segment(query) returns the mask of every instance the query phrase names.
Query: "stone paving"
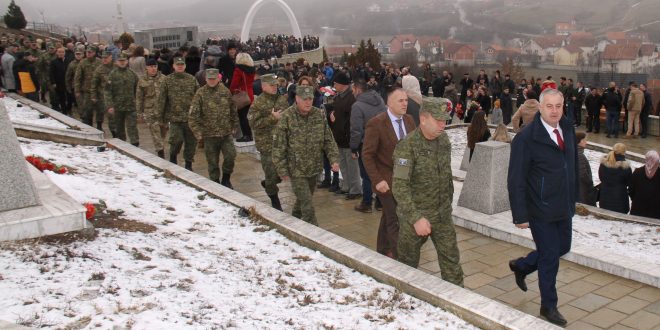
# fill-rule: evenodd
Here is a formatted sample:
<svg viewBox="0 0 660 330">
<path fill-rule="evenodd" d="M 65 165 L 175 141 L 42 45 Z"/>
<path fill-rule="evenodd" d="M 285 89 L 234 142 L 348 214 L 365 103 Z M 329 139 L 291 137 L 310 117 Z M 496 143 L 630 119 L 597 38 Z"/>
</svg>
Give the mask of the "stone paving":
<svg viewBox="0 0 660 330">
<path fill-rule="evenodd" d="M 559 309 L 569 322 L 567 329 L 660 329 L 660 289 L 612 275 L 561 259 L 557 283 L 559 295 Z M 461 262 L 465 275 L 465 287 L 485 296 L 496 300 L 537 317 L 540 309 L 540 298 L 536 273 L 527 277 L 529 292 L 523 292 L 517 288 L 512 272 L 508 269 L 508 260 L 519 257 L 529 252 L 527 248 L 487 237 L 475 232 L 456 227 L 458 243 L 461 255 Z M 349 201 L 325 190 L 315 192 L 314 202 L 320 227 L 375 250 L 380 213 L 375 211 L 369 215 L 352 210 L 359 200 Z M 247 154 L 238 154 L 235 170 L 231 180 L 235 190 L 268 204 L 269 200 L 260 184 L 263 175 L 259 161 Z M 430 240 L 422 247 L 420 269 L 440 277 L 440 272 L 435 251 Z M 279 184 L 281 198 L 285 211 L 290 213 L 295 198 L 288 184 Z M 193 167 L 194 172 L 208 177 L 203 150 L 198 149 Z M 152 142 L 144 125 L 140 125 L 140 147 L 154 153 Z M 620 140 L 625 143 L 636 145 L 640 153 L 647 146 L 657 146 L 657 140 L 652 139 Z M 602 140 L 591 139 L 592 141 L 609 145 L 615 143 L 615 139 L 607 139 L 603 136 Z"/>
</svg>

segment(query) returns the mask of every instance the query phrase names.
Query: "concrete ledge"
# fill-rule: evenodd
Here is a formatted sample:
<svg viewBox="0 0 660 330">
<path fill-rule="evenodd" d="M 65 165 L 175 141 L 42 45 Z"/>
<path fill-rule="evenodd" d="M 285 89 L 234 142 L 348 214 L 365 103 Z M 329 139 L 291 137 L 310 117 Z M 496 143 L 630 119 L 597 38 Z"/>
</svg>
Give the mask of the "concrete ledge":
<svg viewBox="0 0 660 330">
<path fill-rule="evenodd" d="M 660 265 L 647 263 L 607 251 L 602 251 L 574 242 L 571 251 L 561 258 L 575 263 L 611 274 L 660 288 Z M 493 238 L 520 245 L 535 250 L 535 246 L 530 231 L 517 229 L 512 223 L 510 211 L 499 213 L 491 216 L 457 206 L 455 200 L 453 206 L 453 218 L 456 225 L 482 234 Z M 462 188 L 462 184 L 455 182 L 455 194 Z"/>
<path fill-rule="evenodd" d="M 576 204 L 583 207 L 587 210 L 593 215 L 597 217 L 602 219 L 616 221 L 629 222 L 643 224 L 647 225 L 660 226 L 660 219 L 656 219 L 626 214 L 621 213 L 612 211 L 589 205 L 578 203 Z"/>
<path fill-rule="evenodd" d="M 10 93 L 8 96 L 20 102 L 29 106 L 33 109 L 42 113 L 70 127 L 64 130 L 35 124 L 17 123 L 12 123 L 18 136 L 26 138 L 52 141 L 54 142 L 79 145 L 86 145 L 99 146 L 104 144 L 104 133 L 75 119 L 61 113 L 39 103 L 28 99 L 17 94 Z"/>
<path fill-rule="evenodd" d="M 49 180 L 47 176 L 37 170 L 32 165 L 28 165 L 30 173 L 35 183 L 41 204 L 39 205 L 0 213 L 0 241 L 27 239 L 73 231 L 81 230 L 92 226 L 85 218 L 86 209 Z"/>
<path fill-rule="evenodd" d="M 317 250 L 334 260 L 374 278 L 379 281 L 389 284 L 411 295 L 447 310 L 477 326 L 486 329 L 560 329 L 545 321 L 444 281 L 437 277 L 409 267 L 379 254 L 367 248 L 318 227 L 311 225 L 235 191 L 226 188 L 201 176 L 166 161 L 148 152 L 117 139 L 107 140 L 108 146 L 155 169 L 165 171 L 167 175 L 238 207 L 248 208 L 255 207 L 268 224 L 290 239 L 306 247 Z"/>
<path fill-rule="evenodd" d="M 0 330 L 26 330 L 35 329 L 23 326 L 18 324 L 0 320 Z"/>
</svg>

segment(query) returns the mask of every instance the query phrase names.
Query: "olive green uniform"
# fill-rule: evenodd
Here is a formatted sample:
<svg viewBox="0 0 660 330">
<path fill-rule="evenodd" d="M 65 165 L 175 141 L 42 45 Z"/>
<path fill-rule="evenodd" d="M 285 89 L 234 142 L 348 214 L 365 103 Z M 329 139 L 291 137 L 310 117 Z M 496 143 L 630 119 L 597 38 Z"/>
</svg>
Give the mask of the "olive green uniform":
<svg viewBox="0 0 660 330">
<path fill-rule="evenodd" d="M 104 103 L 109 108 L 114 108 L 114 119 L 117 138 L 126 141 L 126 131 L 128 131 L 128 135 L 131 144 L 139 146 L 139 137 L 137 125 L 136 104 L 135 94 L 137 85 L 138 77 L 131 69 L 117 67 L 108 74 L 104 92 Z"/>
<path fill-rule="evenodd" d="M 413 226 L 420 218 L 426 218 L 430 223 L 432 228 L 430 236 L 437 252 L 442 278 L 459 286 L 463 286 L 463 273 L 459 262 L 460 258 L 452 218 L 453 185 L 451 167 L 451 145 L 446 133 L 442 133 L 436 140 L 426 140 L 419 127 L 396 145 L 393 157 L 394 166 L 392 191 L 397 203 L 397 214 L 400 220 L 400 228 L 398 242 L 398 260 L 412 267 L 418 267 L 421 247 L 429 237 L 421 237 L 417 235 Z"/>
<path fill-rule="evenodd" d="M 109 64 L 101 64 L 96 68 L 92 77 L 91 90 L 90 88 L 91 101 L 97 103 L 97 122 L 103 122 L 103 117 L 106 111 L 109 107 L 104 103 L 104 92 L 106 88 L 108 76 L 115 66 L 111 63 Z M 116 127 L 114 118 L 114 114 L 107 114 L 108 118 L 108 126 L 114 138 L 116 134 Z"/>
<path fill-rule="evenodd" d="M 160 87 L 166 77 L 158 71 L 155 76 L 152 77 L 146 74 L 139 79 L 136 94 L 136 103 L 138 115 L 142 115 L 150 132 L 156 152 L 164 150 L 163 140 L 164 134 L 161 128 L 162 123 L 161 119 L 157 117 L 157 109 Z"/>
<path fill-rule="evenodd" d="M 236 154 L 233 138 L 233 132 L 238 128 L 238 115 L 229 90 L 221 82 L 213 87 L 206 85 L 197 90 L 191 104 L 188 120 L 191 129 L 196 139 L 204 141 L 204 149 L 207 161 L 209 177 L 212 181 L 220 182 L 219 156 L 221 152 L 223 156 L 222 175 L 229 175 L 233 173 Z"/>
<path fill-rule="evenodd" d="M 101 65 L 101 60 L 95 57 L 90 58 L 85 58 L 77 65 L 74 77 L 74 90 L 76 94 L 80 94 L 80 98 L 76 99 L 79 104 L 80 115 L 83 123 L 92 126 L 94 121 L 94 114 L 96 114 L 96 121 L 99 126 L 103 121 L 103 114 L 104 112 L 103 105 L 97 102 L 92 100 L 92 81 L 97 67 Z"/>
<path fill-rule="evenodd" d="M 292 212 L 294 216 L 314 225 L 318 225 L 315 215 L 312 198 L 316 184 L 316 179 L 322 168 L 322 160 L 324 151 L 331 163 L 338 163 L 339 159 L 338 148 L 328 125 L 324 111 L 315 107 L 311 108 L 310 112 L 305 116 L 301 115 L 295 104 L 284 111 L 278 123 L 274 133 L 272 156 L 279 177 L 290 177 L 293 191 L 296 196 L 296 201 Z"/>
<path fill-rule="evenodd" d="M 176 163 L 177 156 L 184 145 L 184 161 L 193 163 L 197 142 L 188 124 L 188 115 L 190 108 L 191 102 L 197 90 L 198 86 L 197 81 L 194 76 L 184 72 L 179 73 L 175 72 L 166 76 L 160 88 L 157 111 L 156 116 L 161 123 L 169 123 L 169 133 L 168 142 L 170 145 L 170 161 Z"/>
<path fill-rule="evenodd" d="M 264 184 L 266 193 L 270 196 L 278 194 L 279 190 L 277 184 L 281 181 L 278 175 L 272 160 L 272 155 L 273 133 L 278 121 L 272 114 L 272 110 L 279 111 L 283 111 L 289 107 L 286 96 L 277 94 L 273 94 L 261 93 L 254 101 L 248 114 L 248 119 L 253 132 L 256 147 L 260 154 L 261 165 L 265 175 L 265 179 Z"/>
</svg>

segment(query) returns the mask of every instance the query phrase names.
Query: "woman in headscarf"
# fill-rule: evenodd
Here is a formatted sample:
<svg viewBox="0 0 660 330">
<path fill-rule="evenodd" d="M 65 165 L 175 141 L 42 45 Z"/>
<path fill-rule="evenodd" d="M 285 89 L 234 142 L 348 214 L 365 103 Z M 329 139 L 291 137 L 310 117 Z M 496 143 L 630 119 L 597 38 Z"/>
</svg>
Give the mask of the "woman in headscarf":
<svg viewBox="0 0 660 330">
<path fill-rule="evenodd" d="M 627 214 L 629 210 L 628 188 L 631 183 L 632 171 L 629 163 L 625 158 L 626 146 L 621 143 L 616 143 L 613 147 L 612 151 L 602 159 L 599 169 L 599 177 L 601 182 L 600 189 L 600 197 L 599 204 L 600 208 L 622 213 Z"/>
<path fill-rule="evenodd" d="M 660 174 L 658 170 L 660 157 L 657 151 L 653 150 L 646 153 L 646 162 L 644 166 L 636 169 L 633 173 L 629 192 L 632 202 L 630 214 L 645 217 L 660 219 Z"/>
<path fill-rule="evenodd" d="M 422 96 L 419 82 L 415 76 L 409 74 L 402 77 L 402 87 L 406 93 L 408 97 L 408 101 L 407 114 L 411 115 L 415 122 L 416 126 L 419 126 L 419 114 L 422 103 Z"/>
</svg>

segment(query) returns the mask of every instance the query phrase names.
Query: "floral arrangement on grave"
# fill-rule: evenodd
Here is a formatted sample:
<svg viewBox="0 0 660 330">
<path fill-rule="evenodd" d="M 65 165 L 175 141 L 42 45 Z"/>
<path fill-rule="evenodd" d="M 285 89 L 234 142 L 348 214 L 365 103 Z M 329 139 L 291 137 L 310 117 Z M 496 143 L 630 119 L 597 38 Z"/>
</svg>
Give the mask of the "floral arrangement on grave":
<svg viewBox="0 0 660 330">
<path fill-rule="evenodd" d="M 43 172 L 47 170 L 60 174 L 65 174 L 70 173 L 70 169 L 65 166 L 61 165 L 57 165 L 48 160 L 43 158 L 35 155 L 25 156 L 26 161 L 27 161 L 34 166 L 40 171 Z"/>
</svg>

